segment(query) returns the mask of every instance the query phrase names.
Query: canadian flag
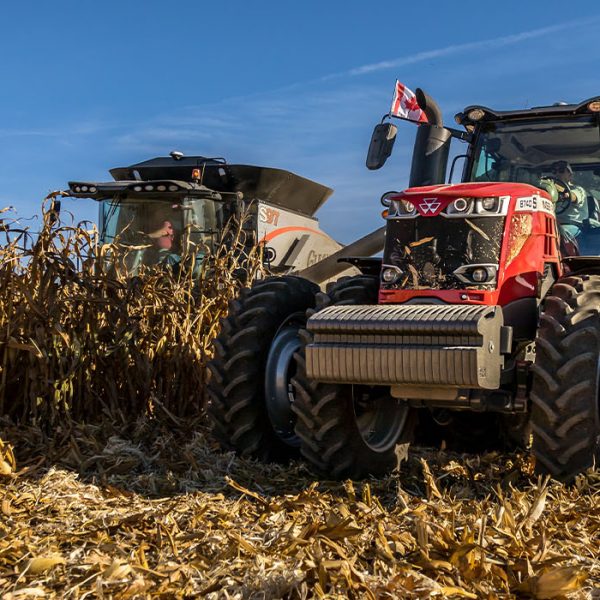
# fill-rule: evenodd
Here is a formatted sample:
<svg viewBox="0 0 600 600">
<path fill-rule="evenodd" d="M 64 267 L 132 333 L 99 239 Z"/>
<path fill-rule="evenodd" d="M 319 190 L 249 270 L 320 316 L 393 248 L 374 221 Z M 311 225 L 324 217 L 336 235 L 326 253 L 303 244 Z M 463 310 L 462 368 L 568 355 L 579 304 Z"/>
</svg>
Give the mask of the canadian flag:
<svg viewBox="0 0 600 600">
<path fill-rule="evenodd" d="M 418 105 L 416 97 L 414 93 L 400 82 L 396 79 L 395 90 L 390 112 L 390 116 L 393 116 L 417 122 L 428 122 L 427 117 Z"/>
</svg>

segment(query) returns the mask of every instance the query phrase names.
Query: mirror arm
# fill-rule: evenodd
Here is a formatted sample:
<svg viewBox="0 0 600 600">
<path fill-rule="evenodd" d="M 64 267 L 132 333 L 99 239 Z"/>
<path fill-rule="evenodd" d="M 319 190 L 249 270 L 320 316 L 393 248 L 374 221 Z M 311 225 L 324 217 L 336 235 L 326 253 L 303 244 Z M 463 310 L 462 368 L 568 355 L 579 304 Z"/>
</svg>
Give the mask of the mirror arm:
<svg viewBox="0 0 600 600">
<path fill-rule="evenodd" d="M 451 132 L 453 138 L 458 139 L 471 143 L 473 139 L 473 134 L 465 131 L 458 130 L 453 128 L 445 127 L 449 131 Z"/>
<path fill-rule="evenodd" d="M 452 137 L 466 142 L 471 143 L 473 139 L 473 134 L 468 132 L 444 126 L 443 128 L 451 132 Z M 413 123 L 418 124 L 417 122 L 410 119 L 406 119 L 399 117 L 392 116 L 388 113 L 383 116 L 380 123 L 384 123 L 388 118 L 391 122 L 392 119 L 396 119 Z"/>
</svg>

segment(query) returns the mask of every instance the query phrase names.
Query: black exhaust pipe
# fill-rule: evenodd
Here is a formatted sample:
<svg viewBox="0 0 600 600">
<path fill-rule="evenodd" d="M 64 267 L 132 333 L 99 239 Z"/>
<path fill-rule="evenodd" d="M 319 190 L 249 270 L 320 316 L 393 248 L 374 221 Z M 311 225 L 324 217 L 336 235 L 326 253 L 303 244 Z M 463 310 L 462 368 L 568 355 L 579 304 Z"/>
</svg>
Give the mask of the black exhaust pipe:
<svg viewBox="0 0 600 600">
<path fill-rule="evenodd" d="M 451 132 L 443 127 L 443 119 L 441 110 L 436 102 L 425 92 L 417 87 L 416 98 L 420 108 L 424 111 L 428 119 L 428 123 L 422 123 L 418 128 L 414 146 L 409 185 L 411 187 L 441 184 L 445 183 L 447 165 L 451 139 Z"/>
<path fill-rule="evenodd" d="M 429 124 L 439 127 L 443 127 L 443 119 L 441 110 L 438 104 L 425 92 L 421 88 L 417 88 L 415 93 L 418 105 L 425 113 L 428 119 Z"/>
</svg>

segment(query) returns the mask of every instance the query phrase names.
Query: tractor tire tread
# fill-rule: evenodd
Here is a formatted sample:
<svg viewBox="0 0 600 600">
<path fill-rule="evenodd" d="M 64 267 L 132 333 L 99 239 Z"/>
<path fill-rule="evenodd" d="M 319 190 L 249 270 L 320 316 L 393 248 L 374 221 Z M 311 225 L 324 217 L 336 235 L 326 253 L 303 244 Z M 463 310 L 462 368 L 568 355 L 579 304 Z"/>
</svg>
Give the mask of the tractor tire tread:
<svg viewBox="0 0 600 600">
<path fill-rule="evenodd" d="M 572 482 L 577 475 L 593 465 L 600 457 L 600 435 L 598 394 L 599 390 L 598 364 L 600 359 L 600 275 L 572 275 L 555 282 L 546 299 L 536 342 L 537 356 L 533 368 L 531 420 L 533 438 L 532 451 L 536 459 L 536 470 L 564 482 Z"/>
<path fill-rule="evenodd" d="M 214 436 L 224 450 L 233 450 L 241 456 L 267 461 L 286 461 L 298 452 L 278 438 L 269 421 L 264 401 L 264 367 L 272 339 L 282 322 L 292 314 L 304 314 L 306 310 L 314 306 L 314 299 L 319 287 L 307 280 L 293 276 L 281 276 L 257 281 L 249 288 L 242 289 L 236 299 L 230 301 L 228 314 L 221 322 L 221 329 L 214 343 L 214 357 L 208 364 L 209 377 L 208 386 L 209 403 L 208 410 Z"/>
<path fill-rule="evenodd" d="M 317 382 L 307 379 L 304 347 L 312 341 L 312 334 L 307 329 L 300 334 L 303 345 L 296 355 L 296 374 L 292 382 L 296 390 L 296 399 L 291 409 L 297 414 L 296 432 L 301 441 L 301 454 L 316 471 L 338 479 L 348 478 L 360 479 L 370 475 L 385 475 L 398 465 L 395 451 L 387 451 L 378 455 L 373 451 L 367 450 L 356 425 L 352 400 L 346 397 L 340 398 L 340 390 L 345 386 L 336 384 Z M 328 293 L 317 293 L 315 310 L 309 312 L 308 317 L 327 306 L 343 304 L 348 305 L 376 304 L 379 286 L 378 277 L 359 275 L 354 277 L 343 278 L 328 288 Z M 407 427 L 412 433 L 412 421 Z"/>
</svg>

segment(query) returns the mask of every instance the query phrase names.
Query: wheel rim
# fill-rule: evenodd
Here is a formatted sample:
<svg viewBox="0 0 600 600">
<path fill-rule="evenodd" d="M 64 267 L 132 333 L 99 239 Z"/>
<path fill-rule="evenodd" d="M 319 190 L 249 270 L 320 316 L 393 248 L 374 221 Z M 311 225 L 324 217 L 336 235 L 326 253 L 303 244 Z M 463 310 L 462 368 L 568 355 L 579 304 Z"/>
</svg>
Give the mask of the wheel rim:
<svg viewBox="0 0 600 600">
<path fill-rule="evenodd" d="M 352 395 L 355 417 L 357 426 L 364 443 L 373 451 L 379 453 L 387 452 L 396 445 L 407 423 L 410 409 L 405 400 L 390 397 L 385 388 L 369 388 L 365 386 L 352 386 Z"/>
<path fill-rule="evenodd" d="M 295 362 L 293 358 L 294 353 L 300 348 L 300 340 L 297 334 L 300 328 L 298 324 L 287 322 L 275 335 L 268 354 L 265 372 L 265 399 L 268 416 L 275 433 L 282 441 L 291 446 L 297 447 L 301 444 L 295 433 L 295 417 L 291 407 L 294 400 L 293 388 L 291 380 L 295 373 Z"/>
</svg>

